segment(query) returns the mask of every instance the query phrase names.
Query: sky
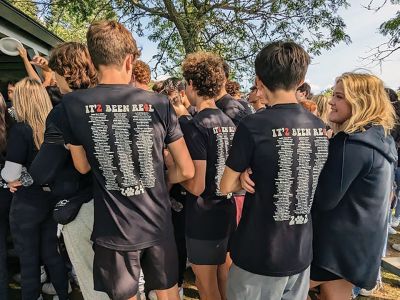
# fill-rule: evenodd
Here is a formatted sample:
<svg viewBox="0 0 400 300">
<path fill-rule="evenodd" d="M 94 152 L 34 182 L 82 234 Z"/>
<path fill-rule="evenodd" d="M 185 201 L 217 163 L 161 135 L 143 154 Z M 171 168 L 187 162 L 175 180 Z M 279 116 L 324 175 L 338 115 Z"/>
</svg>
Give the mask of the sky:
<svg viewBox="0 0 400 300">
<path fill-rule="evenodd" d="M 396 12 L 400 9 L 400 5 L 396 5 L 388 4 L 377 12 L 368 10 L 361 5 L 368 5 L 369 0 L 349 0 L 351 5 L 348 9 L 343 9 L 339 12 L 347 26 L 346 32 L 352 40 L 351 44 L 340 43 L 330 50 L 323 51 L 320 56 L 313 57 L 312 62 L 306 76 L 306 82 L 310 83 L 313 93 L 317 93 L 330 87 L 334 84 L 334 79 L 342 73 L 362 69 L 367 72 L 374 74 L 381 78 L 384 82 L 386 86 L 396 89 L 400 87 L 400 51 L 396 52 L 386 59 L 382 65 L 378 65 L 362 59 L 367 56 L 373 48 L 387 41 L 387 38 L 381 35 L 378 31 L 380 24 L 394 16 Z M 142 60 L 149 63 L 152 67 L 151 57 L 157 53 L 157 44 L 150 41 L 144 37 L 137 37 L 138 45 L 142 47 Z M 377 0 L 378 5 L 382 0 Z"/>
</svg>

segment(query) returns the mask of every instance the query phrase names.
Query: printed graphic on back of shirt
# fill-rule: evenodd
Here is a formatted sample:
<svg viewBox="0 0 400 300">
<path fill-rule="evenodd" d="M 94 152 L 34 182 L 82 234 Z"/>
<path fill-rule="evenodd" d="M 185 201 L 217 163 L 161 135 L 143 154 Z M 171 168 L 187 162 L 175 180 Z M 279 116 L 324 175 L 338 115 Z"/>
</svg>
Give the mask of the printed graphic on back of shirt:
<svg viewBox="0 0 400 300">
<path fill-rule="evenodd" d="M 146 188 L 151 188 L 155 186 L 155 180 L 152 154 L 153 150 L 153 137 L 152 114 L 154 110 L 151 104 L 111 105 L 105 105 L 98 104 L 94 105 L 86 105 L 85 110 L 89 117 L 94 145 L 94 154 L 98 162 L 105 181 L 105 189 L 112 191 L 118 191 L 125 196 L 131 196 L 143 194 Z M 138 159 L 134 161 L 134 153 L 137 153 Z"/>
<path fill-rule="evenodd" d="M 325 128 L 277 128 L 272 130 L 272 137 L 276 139 L 276 146 L 278 149 L 278 174 L 275 180 L 276 192 L 274 196 L 275 204 L 276 208 L 274 216 L 274 220 L 278 222 L 289 221 L 289 225 L 306 224 L 311 210 L 312 202 L 318 181 L 318 178 L 326 160 L 328 153 L 328 142 L 326 136 Z"/>
<path fill-rule="evenodd" d="M 220 192 L 220 183 L 225 167 L 225 163 L 228 156 L 229 150 L 232 144 L 233 137 L 236 129 L 235 127 L 213 127 L 213 133 L 217 143 L 217 151 L 216 172 L 215 181 L 217 189 L 216 190 L 216 196 L 223 196 Z"/>
</svg>

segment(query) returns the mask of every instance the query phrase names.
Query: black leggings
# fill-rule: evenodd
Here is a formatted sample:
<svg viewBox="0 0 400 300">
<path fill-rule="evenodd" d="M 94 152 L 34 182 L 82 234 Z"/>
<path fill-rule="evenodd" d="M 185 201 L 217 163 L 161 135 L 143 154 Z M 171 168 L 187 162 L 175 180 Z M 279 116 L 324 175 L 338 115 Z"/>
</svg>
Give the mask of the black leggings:
<svg viewBox="0 0 400 300">
<path fill-rule="evenodd" d="M 12 194 L 10 193 L 8 189 L 5 189 L 0 186 L 0 299 L 8 299 L 8 280 L 7 257 L 7 244 L 6 246 L 7 239 L 9 215 L 10 203 L 12 198 Z"/>
<path fill-rule="evenodd" d="M 45 192 L 39 187 L 35 188 L 22 189 L 15 194 L 11 205 L 10 216 L 10 225 L 15 247 L 19 256 L 21 269 L 22 300 L 37 300 L 41 292 L 40 273 L 40 262 L 42 261 L 46 266 L 53 284 L 60 300 L 66 300 L 68 297 L 68 282 L 67 271 L 63 260 L 57 248 L 57 225 L 51 216 L 52 200 L 49 193 Z"/>
</svg>

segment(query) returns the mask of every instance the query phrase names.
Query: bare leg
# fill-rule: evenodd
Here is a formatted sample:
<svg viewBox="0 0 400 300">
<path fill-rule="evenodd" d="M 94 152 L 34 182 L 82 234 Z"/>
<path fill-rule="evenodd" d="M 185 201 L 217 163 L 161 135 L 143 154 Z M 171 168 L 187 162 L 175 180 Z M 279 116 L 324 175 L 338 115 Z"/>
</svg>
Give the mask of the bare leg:
<svg viewBox="0 0 400 300">
<path fill-rule="evenodd" d="M 227 288 L 227 283 L 229 271 L 230 268 L 232 263 L 229 253 L 227 253 L 226 261 L 223 265 L 219 265 L 217 271 L 218 271 L 217 275 L 218 279 L 218 286 L 221 297 L 222 300 L 227 300 L 227 292 L 226 294 Z"/>
<path fill-rule="evenodd" d="M 171 288 L 164 290 L 158 290 L 156 291 L 157 297 L 158 300 L 180 300 L 178 289 L 178 285 L 176 284 Z"/>
<path fill-rule="evenodd" d="M 202 296 L 201 300 L 221 300 L 221 296 L 218 287 L 218 281 L 217 277 L 218 267 L 217 265 L 198 265 L 192 264 L 192 269 L 196 276 L 196 280 L 199 284 L 198 289 L 202 291 L 200 293 Z"/>
<path fill-rule="evenodd" d="M 137 300 L 137 297 L 135 295 L 134 297 L 127 299 L 130 300 Z"/>
<path fill-rule="evenodd" d="M 325 282 L 321 285 L 321 299 L 324 300 L 335 300 L 350 299 L 351 297 L 352 292 L 353 284 L 343 279 L 339 279 L 341 280 L 336 280 Z"/>
</svg>

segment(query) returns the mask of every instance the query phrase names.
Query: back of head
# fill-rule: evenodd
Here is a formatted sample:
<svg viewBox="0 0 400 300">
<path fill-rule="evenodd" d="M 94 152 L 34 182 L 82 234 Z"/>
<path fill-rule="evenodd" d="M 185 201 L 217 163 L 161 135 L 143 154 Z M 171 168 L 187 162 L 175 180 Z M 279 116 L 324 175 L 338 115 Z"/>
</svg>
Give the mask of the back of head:
<svg viewBox="0 0 400 300">
<path fill-rule="evenodd" d="M 311 86 L 307 83 L 305 82 L 296 89 L 299 91 L 305 93 L 305 98 L 308 99 L 310 97 L 311 93 Z"/>
<path fill-rule="evenodd" d="M 385 91 L 383 82 L 377 77 L 371 74 L 353 73 L 344 73 L 336 79 L 336 83 L 342 82 L 344 90 L 344 96 L 351 106 L 352 114 L 349 120 L 348 120 L 337 128 L 338 129 L 347 133 L 351 133 L 365 130 L 366 126 L 371 125 L 381 125 L 387 134 L 394 127 L 395 121 L 395 113 L 388 96 Z"/>
<path fill-rule="evenodd" d="M 180 86 L 182 82 L 183 81 L 176 77 L 170 77 L 163 81 L 162 88 L 162 92 L 166 94 L 168 94 L 172 92 L 179 92 L 180 90 Z"/>
<path fill-rule="evenodd" d="M 72 90 L 88 88 L 97 84 L 97 73 L 91 61 L 87 47 L 81 43 L 75 42 L 67 42 L 57 45 L 51 52 L 49 60 L 49 67 L 59 75 L 65 78 L 68 85 Z"/>
<path fill-rule="evenodd" d="M 52 108 L 51 102 L 46 90 L 38 81 L 30 78 L 25 78 L 16 84 L 13 105 L 15 109 L 16 116 L 18 121 L 27 123 L 32 128 L 34 141 L 38 150 L 44 139 L 45 122 L 48 114 Z"/>
<path fill-rule="evenodd" d="M 149 65 L 148 65 L 144 62 L 140 60 L 136 60 L 133 62 L 132 69 L 132 76 L 136 82 L 147 85 L 150 83 L 151 77 L 151 73 Z"/>
<path fill-rule="evenodd" d="M 155 82 L 152 87 L 153 92 L 158 93 L 160 93 L 163 89 L 163 81 L 157 81 L 159 82 Z"/>
<path fill-rule="evenodd" d="M 223 68 L 226 80 L 228 80 L 230 75 L 230 67 L 226 61 L 223 61 Z"/>
<path fill-rule="evenodd" d="M 316 113 L 317 111 L 317 107 L 316 103 L 310 100 L 303 100 L 298 103 L 303 106 L 306 109 L 312 113 Z"/>
<path fill-rule="evenodd" d="M 234 81 L 228 80 L 225 85 L 225 90 L 226 88 L 227 93 L 233 97 L 239 97 L 240 99 L 241 94 L 240 89 L 240 85 L 238 82 Z"/>
<path fill-rule="evenodd" d="M 127 55 L 132 55 L 134 60 L 140 55 L 135 41 L 131 33 L 121 24 L 113 20 L 104 20 L 91 24 L 87 33 L 87 43 L 90 55 L 94 65 L 98 69 L 100 65 L 107 66 L 115 66 L 119 68 L 121 67 Z"/>
<path fill-rule="evenodd" d="M 203 97 L 210 98 L 218 96 L 225 81 L 225 75 L 223 67 L 223 61 L 221 57 L 212 53 L 206 52 L 198 52 L 187 55 L 182 64 L 183 75 L 187 83 L 191 82 L 196 90 L 198 95 Z"/>
<path fill-rule="evenodd" d="M 286 91 L 295 90 L 304 79 L 310 62 L 310 58 L 307 52 L 299 45 L 293 42 L 273 42 L 266 45 L 258 54 L 255 61 L 255 71 L 258 78 L 272 92 L 281 89 Z"/>
</svg>

